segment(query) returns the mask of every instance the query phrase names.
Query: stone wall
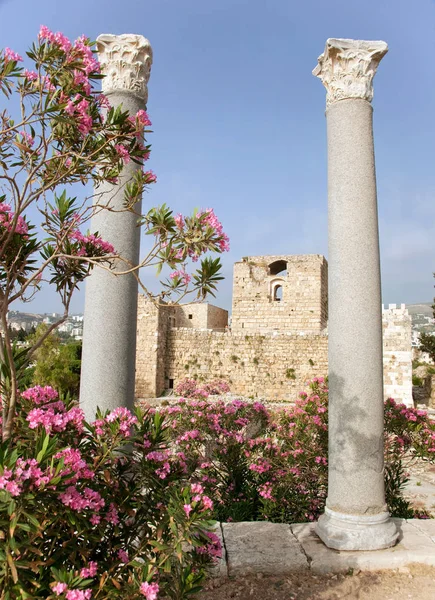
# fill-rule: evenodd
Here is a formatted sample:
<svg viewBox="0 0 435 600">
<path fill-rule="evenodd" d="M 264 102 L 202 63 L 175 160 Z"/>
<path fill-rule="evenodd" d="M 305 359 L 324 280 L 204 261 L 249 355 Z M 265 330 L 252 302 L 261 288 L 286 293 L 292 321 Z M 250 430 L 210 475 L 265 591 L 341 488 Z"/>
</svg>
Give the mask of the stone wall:
<svg viewBox="0 0 435 600">
<path fill-rule="evenodd" d="M 174 318 L 173 322 L 173 326 L 178 327 L 200 329 L 224 329 L 228 324 L 228 311 L 212 305 L 208 303 L 191 303 L 183 305 L 170 306 L 171 314 Z"/>
<path fill-rule="evenodd" d="M 195 331 L 190 329 L 170 329 L 168 336 L 166 366 L 166 375 L 176 383 L 188 376 L 202 382 L 220 378 L 229 382 L 233 393 L 249 397 L 266 399 L 270 401 L 294 401 L 299 391 L 303 390 L 306 380 L 316 376 L 324 376 L 327 372 L 327 334 L 297 334 L 293 333 L 273 334 L 247 334 L 236 332 Z"/>
<path fill-rule="evenodd" d="M 327 325 L 327 262 L 322 255 L 287 256 L 265 256 L 247 257 L 234 265 L 232 318 L 231 325 L 233 331 L 261 332 L 282 331 L 320 331 Z"/>
<path fill-rule="evenodd" d="M 162 305 L 158 306 L 148 300 L 145 296 L 139 295 L 138 305 L 136 368 L 136 388 L 135 393 L 136 397 L 151 397 L 156 395 L 156 391 L 160 389 L 159 394 L 167 387 L 166 374 L 166 356 L 167 334 L 174 322 L 174 313 L 171 307 Z"/>
<path fill-rule="evenodd" d="M 136 397 L 153 397 L 161 394 L 167 387 L 172 387 L 173 383 L 167 369 L 167 356 L 168 332 L 173 328 L 185 328 L 193 330 L 212 330 L 223 331 L 228 323 L 228 311 L 206 303 L 192 303 L 184 305 L 158 305 L 150 301 L 144 295 L 139 295 L 138 304 L 137 344 L 136 363 Z"/>
<path fill-rule="evenodd" d="M 388 309 L 383 308 L 383 352 L 384 374 L 384 389 L 385 397 L 390 397 L 401 401 L 410 406 L 412 405 L 412 350 L 411 343 L 412 327 L 411 318 L 403 303 L 399 308 L 394 304 L 389 306 Z"/>
</svg>

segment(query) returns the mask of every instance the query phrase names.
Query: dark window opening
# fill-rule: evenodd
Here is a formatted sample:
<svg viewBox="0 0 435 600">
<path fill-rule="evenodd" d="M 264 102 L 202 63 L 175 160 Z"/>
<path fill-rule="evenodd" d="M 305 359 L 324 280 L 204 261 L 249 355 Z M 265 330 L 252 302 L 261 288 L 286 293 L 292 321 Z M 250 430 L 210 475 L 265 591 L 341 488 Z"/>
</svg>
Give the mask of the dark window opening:
<svg viewBox="0 0 435 600">
<path fill-rule="evenodd" d="M 189 320 L 192 320 L 193 319 L 193 315 L 191 314 L 189 314 L 188 317 Z"/>
<path fill-rule="evenodd" d="M 282 301 L 282 291 L 283 293 L 282 287 L 281 285 L 277 285 L 274 289 L 274 295 L 273 300 L 278 302 Z"/>
<path fill-rule="evenodd" d="M 279 260 L 274 262 L 269 265 L 269 274 L 275 276 L 275 275 L 286 276 L 287 274 L 287 262 L 283 260 Z"/>
<path fill-rule="evenodd" d="M 174 389 L 174 379 L 169 379 L 169 388 L 170 390 Z"/>
</svg>

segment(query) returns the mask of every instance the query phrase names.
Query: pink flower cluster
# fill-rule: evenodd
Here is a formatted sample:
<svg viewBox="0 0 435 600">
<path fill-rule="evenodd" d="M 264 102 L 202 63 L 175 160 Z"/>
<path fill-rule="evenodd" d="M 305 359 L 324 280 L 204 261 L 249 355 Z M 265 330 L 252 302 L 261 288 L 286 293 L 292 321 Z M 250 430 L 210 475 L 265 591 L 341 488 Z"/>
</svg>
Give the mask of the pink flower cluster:
<svg viewBox="0 0 435 600">
<path fill-rule="evenodd" d="M 143 110 L 139 110 L 136 114 L 134 119 L 138 122 L 141 127 L 145 127 L 153 125 L 152 124 L 147 113 Z"/>
<path fill-rule="evenodd" d="M 231 250 L 230 249 L 228 236 L 224 233 L 222 224 L 218 218 L 215 214 L 213 208 L 208 208 L 200 212 L 196 215 L 199 217 L 206 215 L 202 222 L 207 226 L 214 230 L 216 234 L 220 237 L 218 244 L 222 252 Z"/>
<path fill-rule="evenodd" d="M 24 131 L 20 131 L 20 135 L 22 136 L 22 140 L 24 144 L 31 148 L 34 144 L 34 138 L 29 134 L 23 130 Z"/>
<path fill-rule="evenodd" d="M 79 94 L 77 94 L 73 100 L 69 100 L 65 109 L 65 112 L 70 116 L 76 119 L 78 124 L 78 128 L 80 132 L 83 136 L 87 135 L 91 130 L 93 126 L 93 119 L 89 111 L 90 105 L 88 100 Z"/>
<path fill-rule="evenodd" d="M 66 600 L 89 600 L 92 596 L 92 591 L 89 589 L 86 590 L 74 589 L 69 590 L 67 584 L 60 582 L 56 582 L 51 585 L 53 592 L 58 596 L 65 595 Z"/>
<path fill-rule="evenodd" d="M 154 451 L 150 452 L 145 455 L 146 460 L 153 461 L 161 464 L 161 466 L 155 470 L 155 474 L 156 473 L 160 479 L 165 479 L 170 472 L 171 468 L 170 463 L 171 454 L 170 450 L 166 450 L 162 451 Z"/>
<path fill-rule="evenodd" d="M 4 50 L 4 60 L 8 62 L 9 61 L 14 61 L 19 62 L 23 61 L 23 58 L 17 53 L 12 50 L 8 47 L 7 46 Z"/>
<path fill-rule="evenodd" d="M 54 458 L 63 459 L 64 466 L 61 472 L 63 476 L 71 475 L 71 478 L 67 482 L 71 484 L 75 483 L 81 479 L 93 479 L 95 474 L 93 470 L 89 468 L 89 466 L 83 458 L 79 449 L 67 447 L 56 454 Z"/>
<path fill-rule="evenodd" d="M 10 205 L 4 203 L 0 203 L 0 227 L 4 227 L 9 232 L 13 230 L 14 233 L 25 236 L 28 232 L 28 226 L 24 218 L 20 215 L 16 218 L 15 213 L 11 212 L 11 208 Z"/>
<path fill-rule="evenodd" d="M 156 183 L 157 181 L 157 177 L 153 171 L 151 170 L 147 170 L 149 171 L 145 171 L 143 174 L 144 181 L 148 184 Z"/>
<path fill-rule="evenodd" d="M 91 561 L 88 563 L 88 567 L 82 568 L 80 572 L 80 576 L 83 578 L 91 578 L 95 577 L 96 573 L 97 573 L 98 565 L 95 561 Z"/>
<path fill-rule="evenodd" d="M 72 44 L 70 40 L 63 34 L 60 32 L 53 33 L 48 27 L 42 25 L 38 36 L 41 41 L 45 41 L 59 48 L 67 55 L 70 55 L 67 58 L 71 61 L 81 59 L 83 63 L 83 70 L 86 75 L 100 72 L 100 66 L 87 42 L 89 41 L 85 36 L 81 36 Z"/>
<path fill-rule="evenodd" d="M 174 390 L 176 394 L 185 398 L 200 398 L 204 399 L 208 397 L 209 393 L 206 388 L 206 386 L 200 386 L 197 381 L 193 379 L 185 378 L 179 382 L 176 386 Z"/>
<path fill-rule="evenodd" d="M 99 437 L 109 433 L 108 424 L 117 423 L 119 428 L 119 432 L 124 436 L 130 436 L 132 426 L 137 423 L 137 419 L 126 407 L 118 407 L 112 411 L 103 419 L 97 419 L 92 424 L 95 428 L 95 432 Z"/>
<path fill-rule="evenodd" d="M 130 161 L 130 156 L 129 151 L 127 147 L 121 144 L 117 144 L 119 145 L 115 145 L 115 149 L 120 157 L 121 157 L 124 163 L 124 164 L 128 164 Z"/>
<path fill-rule="evenodd" d="M 115 251 L 113 245 L 99 237 L 93 234 L 84 235 L 78 230 L 74 230 L 69 237 L 79 243 L 79 248 L 77 252 L 77 256 L 92 256 L 104 254 L 113 254 Z"/>
<path fill-rule="evenodd" d="M 200 554 L 207 554 L 213 558 L 218 559 L 222 557 L 222 546 L 220 541 L 218 537 L 215 533 L 211 532 L 207 532 L 206 535 L 210 541 L 207 545 L 196 548 L 196 552 Z"/>
<path fill-rule="evenodd" d="M 119 428 L 120 432 L 126 436 L 130 435 L 132 426 L 137 423 L 137 419 L 127 408 L 123 407 L 118 407 L 109 413 L 106 418 L 106 422 L 111 423 L 118 421 L 119 423 Z"/>
<path fill-rule="evenodd" d="M 159 589 L 159 585 L 156 583 L 151 583 L 145 582 L 141 584 L 139 589 L 140 593 L 144 596 L 146 600 L 157 600 Z"/>
<path fill-rule="evenodd" d="M 56 402 L 56 403 L 45 405 L 41 408 L 36 408 L 31 410 L 26 418 L 29 423 L 29 429 L 35 429 L 39 426 L 43 426 L 48 434 L 52 432 L 60 432 L 65 430 L 70 423 L 80 433 L 83 429 L 84 414 L 82 408 L 74 407 L 67 411 L 63 402 Z"/>
<path fill-rule="evenodd" d="M 74 486 L 69 486 L 66 491 L 59 494 L 59 498 L 63 504 L 78 512 L 82 512 L 87 509 L 98 512 L 104 507 L 105 502 L 99 493 L 88 487 L 84 488 L 83 492 L 81 492 Z"/>
<path fill-rule="evenodd" d="M 58 392 L 50 386 L 39 386 L 39 385 L 28 389 L 21 393 L 21 397 L 26 400 L 28 400 L 37 405 L 45 404 L 57 400 L 58 396 Z"/>
<path fill-rule="evenodd" d="M 180 279 L 184 285 L 188 285 L 192 279 L 190 274 L 187 273 L 184 269 L 177 270 L 171 273 L 169 277 L 173 280 L 176 279 Z"/>
<path fill-rule="evenodd" d="M 19 496 L 22 491 L 24 482 L 28 483 L 30 487 L 39 487 L 44 486 L 50 481 L 51 477 L 46 473 L 41 470 L 36 459 L 26 459 L 18 458 L 14 470 L 5 468 L 0 476 L 0 489 L 3 489 L 7 491 L 13 496 Z"/>
</svg>

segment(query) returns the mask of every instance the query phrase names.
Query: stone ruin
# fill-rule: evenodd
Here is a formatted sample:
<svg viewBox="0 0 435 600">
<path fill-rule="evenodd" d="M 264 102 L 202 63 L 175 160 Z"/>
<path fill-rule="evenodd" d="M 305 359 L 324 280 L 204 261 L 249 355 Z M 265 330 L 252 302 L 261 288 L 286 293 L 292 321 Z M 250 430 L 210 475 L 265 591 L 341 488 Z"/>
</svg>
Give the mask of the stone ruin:
<svg viewBox="0 0 435 600">
<path fill-rule="evenodd" d="M 327 325 L 328 313 L 328 263 L 322 255 L 247 256 L 234 265 L 232 313 L 230 326 L 227 311 L 207 303 L 193 303 L 180 306 L 156 305 L 143 296 L 139 296 L 136 368 L 136 398 L 158 397 L 166 390 L 174 388 L 183 378 L 190 377 L 202 381 L 220 378 L 227 380 L 235 394 L 273 402 L 293 402 L 308 380 L 328 373 Z M 412 405 L 411 319 L 405 306 L 390 305 L 382 311 L 383 333 L 384 394 L 408 405 Z"/>
</svg>

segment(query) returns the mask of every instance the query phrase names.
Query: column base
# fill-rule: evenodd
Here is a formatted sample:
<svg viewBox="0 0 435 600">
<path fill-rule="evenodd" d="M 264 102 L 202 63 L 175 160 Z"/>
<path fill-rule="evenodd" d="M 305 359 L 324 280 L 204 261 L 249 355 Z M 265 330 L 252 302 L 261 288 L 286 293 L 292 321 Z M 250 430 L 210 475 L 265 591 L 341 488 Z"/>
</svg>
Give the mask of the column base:
<svg viewBox="0 0 435 600">
<path fill-rule="evenodd" d="M 395 523 L 391 520 L 388 512 L 368 516 L 360 515 L 352 515 L 336 512 L 325 507 L 325 512 L 319 519 L 316 526 L 316 532 L 325 545 L 336 550 L 360 551 L 369 550 L 378 550 L 388 548 L 394 545 L 397 541 L 399 535 Z"/>
</svg>

